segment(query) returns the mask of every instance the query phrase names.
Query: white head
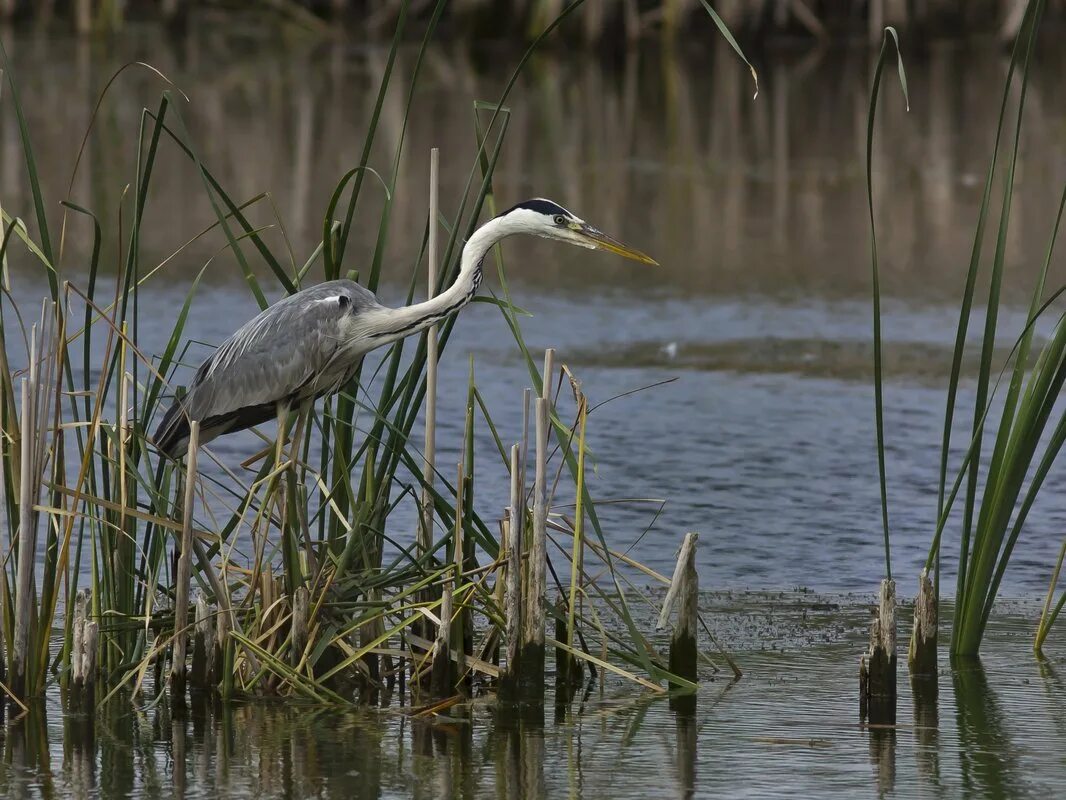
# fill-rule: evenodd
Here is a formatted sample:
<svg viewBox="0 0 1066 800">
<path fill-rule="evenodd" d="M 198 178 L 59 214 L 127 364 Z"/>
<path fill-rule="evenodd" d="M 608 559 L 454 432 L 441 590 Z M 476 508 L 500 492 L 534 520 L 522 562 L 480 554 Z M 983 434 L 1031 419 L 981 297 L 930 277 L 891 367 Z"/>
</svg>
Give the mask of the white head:
<svg viewBox="0 0 1066 800">
<path fill-rule="evenodd" d="M 592 249 L 608 251 L 643 263 L 655 265 L 656 261 L 649 256 L 614 239 L 581 219 L 553 201 L 537 197 L 518 204 L 499 215 L 496 219 L 506 225 L 508 234 L 530 234 L 561 241 Z"/>
</svg>

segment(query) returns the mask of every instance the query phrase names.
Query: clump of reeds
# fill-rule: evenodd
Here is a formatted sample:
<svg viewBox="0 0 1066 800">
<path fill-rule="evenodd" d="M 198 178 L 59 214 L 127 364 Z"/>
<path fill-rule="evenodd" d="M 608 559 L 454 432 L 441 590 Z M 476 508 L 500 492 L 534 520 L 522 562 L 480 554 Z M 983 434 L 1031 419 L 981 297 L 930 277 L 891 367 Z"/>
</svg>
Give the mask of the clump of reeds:
<svg viewBox="0 0 1066 800">
<path fill-rule="evenodd" d="M 431 409 L 436 357 L 448 342 L 454 317 L 416 340 L 399 342 L 383 355 L 376 384 L 359 377 L 320 407 L 280 422 L 275 441 L 244 462 L 246 478 L 196 446 L 195 425 L 185 462 L 172 463 L 155 452 L 148 434 L 183 362 L 185 330 L 200 282 L 193 280 L 161 354 L 145 353 L 137 335 L 150 322 L 141 313 L 137 295 L 188 243 L 158 264 L 146 264 L 138 245 L 158 154 L 175 148 L 201 180 L 215 220 L 192 240 L 218 234 L 261 307 L 270 293 L 257 276 L 262 266 L 284 292 L 294 292 L 316 273 L 326 280 L 341 276 L 391 71 L 386 70 L 359 164 L 342 177 L 328 204 L 321 243 L 301 266 L 278 257 L 247 216 L 265 195 L 239 202 L 230 197 L 199 157 L 169 87 L 140 120 L 137 171 L 122 211 L 118 245 L 123 256 L 112 287 L 101 281 L 102 224 L 91 211 L 66 199 L 60 227 L 51 219 L 37 178 L 33 145 L 6 55 L 0 50 L 34 201 L 37 233 L 4 211 L 0 262 L 15 244 L 39 264 L 50 291 L 37 324 L 26 332 L 25 367 L 18 368 L 22 343 L 0 338 L 0 415 L 4 503 L 9 520 L 19 520 L 3 573 L 4 648 L 11 656 L 15 699 L 39 695 L 52 680 L 82 688 L 100 682 L 106 695 L 153 686 L 183 696 L 186 682 L 230 696 L 278 694 L 340 704 L 389 694 L 409 680 L 413 691 L 447 696 L 502 675 L 493 655 L 504 645 L 508 675 L 527 669 L 542 696 L 544 648 L 553 646 L 577 671 L 609 671 L 659 693 L 669 684 L 694 689 L 693 678 L 674 675 L 640 632 L 630 608 L 632 586 L 618 566 L 636 564 L 608 547 L 584 473 L 589 407 L 577 381 L 548 356 L 542 374 L 525 343 L 498 258 L 505 296 L 494 301 L 530 371 L 533 392 L 521 393 L 528 423 L 508 455 L 470 370 L 462 460 L 454 477 L 434 464 L 431 429 L 424 453 L 412 444 L 412 430 L 427 398 Z M 492 177 L 509 118 L 504 103 L 522 65 L 568 12 L 566 8 L 534 41 L 496 104 L 475 106 L 477 154 L 453 219 L 442 225 L 434 195 L 418 262 L 428 250 L 435 291 L 453 281 L 462 245 L 484 209 L 493 210 Z M 504 537 L 497 536 L 474 502 L 474 432 L 482 424 L 492 432 L 512 485 Z M 380 281 L 401 142 L 386 187 L 378 243 L 362 282 L 373 291 Z M 419 481 L 419 532 L 390 532 L 390 515 L 406 494 L 402 474 Z M 67 238 L 88 232 L 93 240 L 83 285 L 65 280 L 63 250 Z M 554 494 L 564 480 L 570 480 L 579 503 L 573 519 L 551 513 Z M 536 393 L 534 492 L 526 493 L 529 396 Z M 574 418 L 564 419 L 556 376 L 572 378 Z M 569 578 L 547 581 L 554 539 L 555 558 L 570 560 Z M 0 322 L 20 314 L 6 291 L 0 298 Z M 421 59 L 412 74 L 406 113 L 412 112 Z M 544 634 L 553 614 L 565 635 L 552 639 Z M 555 608 L 544 602 L 548 591 L 566 598 Z M 404 24 L 401 19 L 389 58 L 394 59 Z M 409 298 L 421 277 L 418 267 L 411 274 Z M 423 45 L 433 34 L 438 15 L 427 28 Z"/>
</svg>

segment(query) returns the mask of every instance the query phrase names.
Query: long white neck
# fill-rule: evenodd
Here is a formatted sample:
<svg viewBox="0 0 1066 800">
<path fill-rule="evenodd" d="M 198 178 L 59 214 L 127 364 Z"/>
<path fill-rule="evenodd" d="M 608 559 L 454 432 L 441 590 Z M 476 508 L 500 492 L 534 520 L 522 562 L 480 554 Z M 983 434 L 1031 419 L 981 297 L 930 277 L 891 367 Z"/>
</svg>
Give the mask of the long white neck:
<svg viewBox="0 0 1066 800">
<path fill-rule="evenodd" d="M 460 310 L 473 299 L 482 280 L 482 262 L 489 250 L 497 243 L 508 236 L 520 232 L 520 227 L 515 220 L 508 220 L 508 215 L 490 220 L 474 232 L 463 248 L 459 273 L 450 287 L 428 301 L 400 308 L 383 308 L 373 315 L 372 329 L 367 332 L 374 346 L 384 345 L 426 329 Z"/>
</svg>

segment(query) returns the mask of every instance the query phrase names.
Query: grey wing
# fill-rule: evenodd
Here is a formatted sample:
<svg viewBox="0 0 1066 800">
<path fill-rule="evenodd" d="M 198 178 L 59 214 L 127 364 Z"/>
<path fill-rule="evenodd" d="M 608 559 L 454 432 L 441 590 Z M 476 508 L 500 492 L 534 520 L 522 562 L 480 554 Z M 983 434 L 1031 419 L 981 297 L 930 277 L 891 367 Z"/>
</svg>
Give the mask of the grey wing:
<svg viewBox="0 0 1066 800">
<path fill-rule="evenodd" d="M 180 447 L 187 434 L 178 418 L 198 420 L 205 424 L 212 420 L 226 421 L 218 431 L 203 430 L 203 441 L 231 430 L 256 424 L 269 416 L 277 402 L 315 396 L 333 387 L 340 376 L 349 372 L 345 335 L 361 312 L 379 305 L 374 295 L 354 282 L 343 280 L 324 283 L 289 296 L 267 308 L 229 337 L 199 369 L 184 399 L 169 410 L 155 437 L 158 446 L 168 452 Z M 255 421 L 241 425 L 241 411 L 255 408 Z"/>
</svg>

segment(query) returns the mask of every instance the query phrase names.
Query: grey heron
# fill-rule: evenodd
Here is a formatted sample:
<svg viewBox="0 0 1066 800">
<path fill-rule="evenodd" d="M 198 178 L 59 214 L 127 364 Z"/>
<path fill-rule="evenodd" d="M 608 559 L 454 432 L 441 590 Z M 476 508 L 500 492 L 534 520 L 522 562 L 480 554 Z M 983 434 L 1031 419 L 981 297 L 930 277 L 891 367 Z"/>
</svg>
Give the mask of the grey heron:
<svg viewBox="0 0 1066 800">
<path fill-rule="evenodd" d="M 658 263 L 648 255 L 622 244 L 552 201 L 538 198 L 518 204 L 479 227 L 464 245 L 458 276 L 450 287 L 428 301 L 400 308 L 385 307 L 372 292 L 350 280 L 333 280 L 296 292 L 268 307 L 236 331 L 199 368 L 185 395 L 172 403 L 152 438 L 160 451 L 177 460 L 187 450 L 191 419 L 200 422 L 200 445 L 219 436 L 261 424 L 276 416 L 281 420 L 291 407 L 303 407 L 349 383 L 366 353 L 423 330 L 459 311 L 472 300 L 481 282 L 483 258 L 495 244 L 512 235 L 529 234 L 594 249 L 604 250 L 648 264 Z"/>
</svg>

